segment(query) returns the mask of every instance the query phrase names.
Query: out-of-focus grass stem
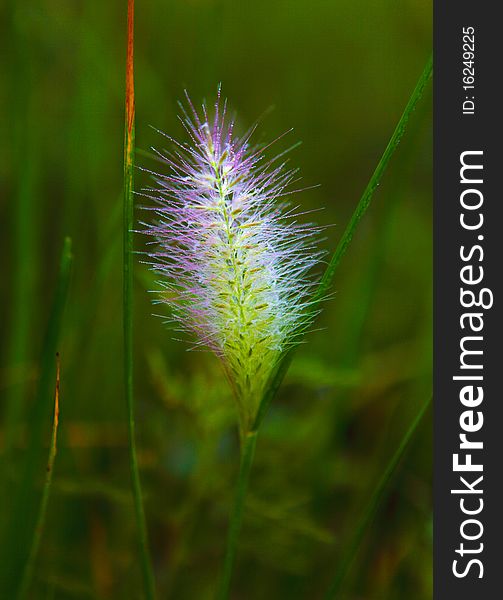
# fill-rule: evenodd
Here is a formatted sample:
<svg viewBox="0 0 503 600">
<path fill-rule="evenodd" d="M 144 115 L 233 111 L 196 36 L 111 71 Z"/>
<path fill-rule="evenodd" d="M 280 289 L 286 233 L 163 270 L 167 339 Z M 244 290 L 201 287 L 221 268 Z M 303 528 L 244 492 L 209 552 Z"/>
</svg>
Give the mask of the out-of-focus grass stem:
<svg viewBox="0 0 503 600">
<path fill-rule="evenodd" d="M 124 380 L 128 417 L 129 451 L 131 479 L 136 523 L 138 535 L 141 567 L 144 583 L 144 589 L 147 600 L 152 600 L 155 596 L 154 579 L 148 547 L 148 539 L 136 448 L 133 380 L 133 251 L 134 201 L 133 175 L 134 167 L 135 121 L 134 64 L 134 0 L 128 0 L 127 37 L 125 114 L 124 158 L 124 211 L 123 234 L 123 324 L 124 346 Z"/>
<path fill-rule="evenodd" d="M 58 354 L 56 358 L 56 379 L 54 401 L 54 411 L 52 431 L 49 454 L 46 471 L 46 476 L 38 515 L 31 546 L 21 582 L 21 586 L 18 599 L 23 600 L 27 598 L 33 576 L 35 562 L 41 542 L 51 487 L 53 471 L 57 449 L 57 438 L 59 419 L 59 402 L 60 380 L 60 359 Z"/>
<path fill-rule="evenodd" d="M 421 408 L 403 437 L 399 445 L 388 464 L 381 478 L 371 494 L 370 499 L 363 512 L 361 517 L 348 542 L 344 547 L 344 553 L 340 560 L 333 580 L 328 591 L 325 596 L 325 600 L 335 600 L 340 592 L 341 588 L 346 576 L 364 537 L 366 531 L 382 501 L 385 498 L 389 483 L 422 420 L 431 402 L 431 396 Z"/>
<path fill-rule="evenodd" d="M 15 22 L 16 5 L 11 1 L 8 5 L 8 13 L 12 21 L 7 29 L 9 33 L 12 56 L 10 75 L 10 85 L 6 86 L 11 95 L 11 112 L 9 121 L 12 125 L 13 170 L 16 178 L 16 191 L 11 203 L 13 216 L 12 221 L 13 257 L 10 329 L 5 359 L 7 364 L 12 365 L 16 370 L 15 382 L 9 389 L 5 397 L 4 414 L 4 449 L 7 467 L 10 459 L 9 454 L 16 441 L 20 421 L 25 407 L 26 377 L 26 368 L 29 357 L 29 331 L 33 307 L 33 295 L 37 262 L 36 191 L 35 192 L 38 168 L 38 157 L 35 150 L 36 140 L 36 132 L 30 125 L 36 109 L 33 97 L 30 47 Z M 24 367 L 24 373 L 19 372 Z"/>
<path fill-rule="evenodd" d="M 56 290 L 42 350 L 39 378 L 36 397 L 29 414 L 27 439 L 28 443 L 24 463 L 21 469 L 20 483 L 15 495 L 5 537 L 1 544 L 0 597 L 16 597 L 20 583 L 20 579 L 33 539 L 38 510 L 33 508 L 34 495 L 33 490 L 37 477 L 46 423 L 46 416 L 49 412 L 49 401 L 53 387 L 54 375 L 54 357 L 58 349 L 63 316 L 68 294 L 73 259 L 70 238 L 66 238 L 63 247 Z"/>
</svg>

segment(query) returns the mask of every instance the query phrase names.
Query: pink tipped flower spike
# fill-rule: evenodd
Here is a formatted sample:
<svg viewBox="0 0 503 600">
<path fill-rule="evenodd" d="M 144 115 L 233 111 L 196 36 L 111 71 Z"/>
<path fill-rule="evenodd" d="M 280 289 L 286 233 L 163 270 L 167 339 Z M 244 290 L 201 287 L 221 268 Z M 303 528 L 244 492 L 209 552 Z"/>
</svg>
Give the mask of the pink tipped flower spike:
<svg viewBox="0 0 503 600">
<path fill-rule="evenodd" d="M 208 347 L 220 358 L 237 400 L 242 431 L 248 431 L 254 419 L 269 376 L 281 354 L 298 341 L 313 317 L 310 305 L 314 281 L 310 271 L 320 260 L 321 254 L 316 248 L 318 228 L 297 223 L 291 207 L 281 199 L 292 192 L 287 190 L 296 172 L 287 169 L 284 162 L 277 164 L 278 157 L 266 162 L 263 149 L 250 147 L 250 133 L 241 139 L 234 135 L 234 121 L 227 117 L 226 102 L 221 105 L 219 93 L 211 123 L 204 105 L 199 115 L 187 95 L 189 115 L 185 110 L 182 121 L 190 139 L 189 143 L 173 142 L 177 149 L 170 155 L 158 154 L 170 170 L 168 174 L 155 176 L 157 187 L 148 191 L 157 203 L 158 223 L 147 226 L 147 232 L 156 238 L 156 250 L 149 253 L 154 270 L 162 276 L 160 284 L 164 290 L 160 300 L 171 307 L 173 318 L 195 337 L 196 346 Z"/>
</svg>

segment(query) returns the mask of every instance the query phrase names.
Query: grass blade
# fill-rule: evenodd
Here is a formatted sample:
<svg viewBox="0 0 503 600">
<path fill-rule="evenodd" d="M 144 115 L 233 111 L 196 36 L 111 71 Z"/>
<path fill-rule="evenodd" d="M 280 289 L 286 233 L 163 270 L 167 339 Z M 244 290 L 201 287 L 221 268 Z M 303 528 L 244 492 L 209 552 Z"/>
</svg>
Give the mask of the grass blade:
<svg viewBox="0 0 503 600">
<path fill-rule="evenodd" d="M 59 402 L 60 380 L 60 360 L 58 354 L 56 360 L 56 379 L 54 399 L 54 411 L 51 440 L 49 454 L 46 471 L 46 476 L 37 520 L 30 550 L 21 583 L 19 598 L 23 600 L 27 598 L 33 576 L 35 562 L 41 542 L 51 487 L 53 471 L 57 450 L 57 438 L 59 419 Z"/>
<path fill-rule="evenodd" d="M 372 196 L 378 185 L 405 131 L 407 123 L 429 80 L 432 72 L 432 57 L 430 56 L 383 154 L 366 188 L 328 265 L 316 291 L 312 308 L 313 312 L 317 310 L 320 303 L 326 295 L 332 283 L 336 270 L 350 243 L 358 224 L 369 206 Z M 235 502 L 229 532 L 223 574 L 218 599 L 223 600 L 228 597 L 239 532 L 241 525 L 244 502 L 253 458 L 253 451 L 255 446 L 257 433 L 270 404 L 280 386 L 293 358 L 295 347 L 283 354 L 273 372 L 261 402 L 251 431 L 248 435 L 253 439 L 253 448 L 250 452 L 245 444 L 242 453 Z M 401 445 L 401 454 L 395 455 L 397 463 L 404 449 Z M 394 464 L 390 475 L 396 465 Z"/>
<path fill-rule="evenodd" d="M 229 596 L 232 573 L 236 555 L 237 544 L 242 522 L 245 498 L 248 486 L 249 477 L 253 461 L 257 437 L 257 431 L 243 435 L 243 446 L 241 452 L 240 465 L 233 508 L 229 526 L 224 564 L 219 590 L 217 596 L 218 600 L 225 600 Z"/>
<path fill-rule="evenodd" d="M 54 357 L 58 349 L 64 309 L 67 301 L 73 257 L 70 238 L 66 238 L 63 246 L 57 286 L 42 350 L 40 373 L 36 397 L 28 417 L 28 446 L 18 489 L 15 494 L 5 537 L 1 546 L 2 550 L 0 576 L 0 597 L 16 597 L 24 567 L 34 535 L 37 512 L 32 505 L 34 495 L 33 491 L 40 465 L 40 458 L 46 424 L 45 417 L 49 412 L 54 378 Z"/>
<path fill-rule="evenodd" d="M 384 498 L 388 490 L 388 485 L 412 439 L 426 412 L 431 402 L 430 398 L 424 403 L 405 434 L 387 466 L 381 478 L 373 492 L 358 524 L 349 542 L 345 547 L 345 551 L 337 569 L 336 573 L 328 591 L 325 596 L 325 600 L 333 600 L 337 598 L 342 585 L 360 546 L 366 531 Z"/>
<path fill-rule="evenodd" d="M 315 295 L 315 300 L 320 301 L 324 297 L 331 285 L 338 266 L 352 239 L 358 224 L 365 213 L 387 167 L 405 132 L 410 117 L 422 95 L 425 88 L 431 76 L 433 67 L 432 56 L 430 56 L 417 83 L 386 148 L 362 196 L 326 269 Z"/>
<path fill-rule="evenodd" d="M 337 269 L 351 241 L 359 223 L 369 206 L 372 197 L 391 159 L 403 136 L 410 117 L 422 95 L 425 88 L 431 76 L 433 65 L 432 56 L 430 56 L 402 114 L 400 119 L 381 158 L 366 187 L 335 251 L 326 269 L 315 294 L 312 309 L 314 313 L 326 295 L 332 283 Z M 258 428 L 290 365 L 295 349 L 294 347 L 283 354 L 272 374 L 271 378 L 260 404 L 254 426 L 255 431 Z"/>
<path fill-rule="evenodd" d="M 134 0 L 128 0 L 126 76 L 124 156 L 124 211 L 123 234 L 123 324 L 124 346 L 124 382 L 128 415 L 129 453 L 131 480 L 136 523 L 138 535 L 141 567 L 144 583 L 144 589 L 147 600 L 152 600 L 155 596 L 154 578 L 149 554 L 147 529 L 141 487 L 136 449 L 133 380 L 133 255 L 134 197 L 133 177 L 134 165 L 135 119 L 134 68 Z"/>
</svg>

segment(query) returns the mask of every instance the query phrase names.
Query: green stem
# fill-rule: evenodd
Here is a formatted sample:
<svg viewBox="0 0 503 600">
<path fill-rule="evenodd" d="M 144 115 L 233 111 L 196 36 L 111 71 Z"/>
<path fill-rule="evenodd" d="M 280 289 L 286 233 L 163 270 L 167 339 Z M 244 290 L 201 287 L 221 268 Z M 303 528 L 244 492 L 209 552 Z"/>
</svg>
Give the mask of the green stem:
<svg viewBox="0 0 503 600">
<path fill-rule="evenodd" d="M 361 544 L 368 526 L 371 522 L 386 494 L 388 490 L 388 485 L 413 437 L 423 417 L 431 402 L 431 397 L 423 405 L 405 434 L 387 466 L 378 484 L 374 490 L 358 524 L 354 530 L 350 540 L 345 546 L 345 551 L 341 560 L 329 589 L 325 596 L 325 600 L 332 600 L 337 599 L 342 585 Z"/>
<path fill-rule="evenodd" d="M 372 197 L 389 163 L 403 136 L 410 117 L 422 95 L 425 88 L 431 76 L 433 67 L 432 56 L 430 56 L 383 154 L 365 189 L 337 247 L 333 254 L 315 293 L 311 309 L 314 315 L 319 308 L 320 303 L 324 300 L 332 283 L 337 269 L 352 239 L 358 224 L 368 208 Z M 295 349 L 291 349 L 283 354 L 272 374 L 261 401 L 253 429 L 258 429 L 271 401 L 279 388 L 292 360 Z"/>
<path fill-rule="evenodd" d="M 140 558 L 145 590 L 146 600 L 153 600 L 155 596 L 154 579 L 148 547 L 148 538 L 139 472 L 136 445 L 133 382 L 133 263 L 134 189 L 133 183 L 135 130 L 134 124 L 135 114 L 134 79 L 134 0 L 128 0 L 128 33 L 126 71 L 125 133 L 124 142 L 124 212 L 123 235 L 123 324 L 124 346 L 124 383 L 128 415 L 129 459 L 136 525 L 138 531 Z"/>
<path fill-rule="evenodd" d="M 239 535 L 242 524 L 244 505 L 255 449 L 257 437 L 257 431 L 252 431 L 243 435 L 239 471 L 233 507 L 229 526 L 224 564 L 219 590 L 217 596 L 218 600 L 226 600 L 229 596 L 232 573 L 236 555 L 237 545 Z"/>
</svg>

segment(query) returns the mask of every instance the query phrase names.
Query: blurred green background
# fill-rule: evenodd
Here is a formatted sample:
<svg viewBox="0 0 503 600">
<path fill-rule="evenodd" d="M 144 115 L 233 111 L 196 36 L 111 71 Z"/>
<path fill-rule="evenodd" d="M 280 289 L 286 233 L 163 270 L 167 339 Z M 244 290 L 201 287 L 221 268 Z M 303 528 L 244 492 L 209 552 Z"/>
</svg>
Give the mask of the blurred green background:
<svg viewBox="0 0 503 600">
<path fill-rule="evenodd" d="M 1 598 L 14 599 L 23 555 L 23 535 L 12 528 L 35 419 L 43 435 L 24 507 L 27 523 L 36 511 L 42 490 L 52 417 L 53 367 L 46 393 L 39 394 L 41 354 L 56 285 L 63 237 L 72 237 L 74 261 L 71 285 L 58 347 L 62 362 L 59 446 L 42 543 L 29 598 L 140 599 L 141 582 L 129 479 L 125 401 L 122 380 L 122 190 L 126 9 L 125 1 L 12 0 L 1 2 L 0 169 L 1 336 L 0 513 Z M 327 303 L 317 329 L 299 351 L 260 435 L 233 583 L 233 599 L 314 599 L 323 597 L 371 493 L 417 411 L 431 393 L 431 89 L 427 91 L 338 272 L 333 298 Z M 314 217 L 327 228 L 326 250 L 334 249 L 408 99 L 431 49 L 431 3 L 420 0 L 255 0 L 150 0 L 136 3 L 136 139 L 139 151 L 166 145 L 150 125 L 182 138 L 176 105 L 186 87 L 195 101 L 212 100 L 220 81 L 243 131 L 266 111 L 256 139 L 270 140 L 294 126 L 286 144 L 303 141 L 291 157 L 307 185 L 322 184 L 296 197 L 302 209 L 325 208 Z M 148 291 L 155 288 L 153 277 L 138 260 L 135 269 L 135 386 L 139 459 L 159 598 L 211 599 L 221 565 L 227 520 L 239 461 L 233 400 L 214 356 L 188 351 L 154 313 Z M 343 597 L 349 600 L 424 600 L 431 597 L 431 433 L 430 414 L 418 432 L 345 581 Z M 141 152 L 137 163 L 150 169 L 159 167 Z M 136 190 L 149 183 L 147 175 L 137 172 Z M 135 248 L 144 249 L 145 240 L 138 234 Z"/>
</svg>

